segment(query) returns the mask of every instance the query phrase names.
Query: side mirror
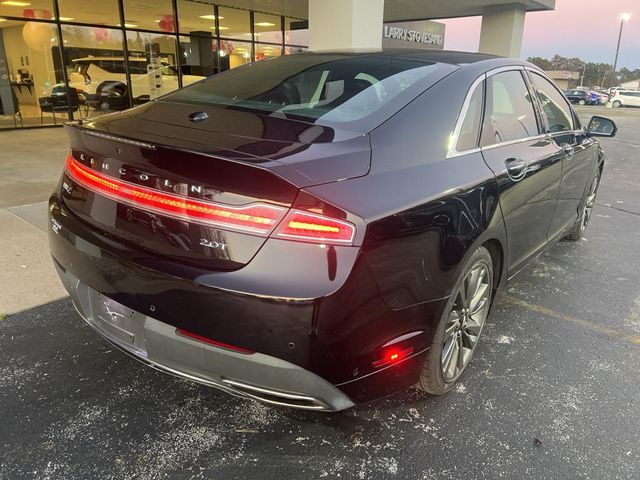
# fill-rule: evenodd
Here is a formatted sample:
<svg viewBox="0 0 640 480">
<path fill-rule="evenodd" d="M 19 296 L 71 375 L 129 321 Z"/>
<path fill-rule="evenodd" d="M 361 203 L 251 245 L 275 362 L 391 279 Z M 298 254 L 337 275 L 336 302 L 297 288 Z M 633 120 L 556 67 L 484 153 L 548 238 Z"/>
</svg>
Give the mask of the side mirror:
<svg viewBox="0 0 640 480">
<path fill-rule="evenodd" d="M 614 137 L 617 132 L 617 127 L 615 123 L 610 119 L 598 116 L 593 116 L 590 121 L 587 128 L 587 132 L 590 136 L 603 137 Z"/>
</svg>

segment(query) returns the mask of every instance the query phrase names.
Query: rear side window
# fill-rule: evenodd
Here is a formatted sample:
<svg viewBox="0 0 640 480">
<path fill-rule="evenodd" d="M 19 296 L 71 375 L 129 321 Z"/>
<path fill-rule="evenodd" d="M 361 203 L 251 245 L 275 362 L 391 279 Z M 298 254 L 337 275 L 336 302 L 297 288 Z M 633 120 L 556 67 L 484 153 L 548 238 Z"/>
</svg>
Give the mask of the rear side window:
<svg viewBox="0 0 640 480">
<path fill-rule="evenodd" d="M 485 113 L 481 139 L 481 146 L 486 146 L 536 136 L 539 132 L 531 96 L 520 70 L 499 73 L 491 76 L 486 80 L 486 90 Z"/>
<path fill-rule="evenodd" d="M 573 125 L 571 109 L 565 98 L 550 81 L 537 73 L 531 72 L 531 77 L 549 124 L 549 132 L 552 133 L 573 130 Z"/>
<path fill-rule="evenodd" d="M 461 126 L 456 145 L 456 151 L 461 152 L 478 147 L 478 139 L 481 127 L 483 102 L 484 100 L 484 82 L 480 82 L 476 87 L 471 97 Z"/>
</svg>

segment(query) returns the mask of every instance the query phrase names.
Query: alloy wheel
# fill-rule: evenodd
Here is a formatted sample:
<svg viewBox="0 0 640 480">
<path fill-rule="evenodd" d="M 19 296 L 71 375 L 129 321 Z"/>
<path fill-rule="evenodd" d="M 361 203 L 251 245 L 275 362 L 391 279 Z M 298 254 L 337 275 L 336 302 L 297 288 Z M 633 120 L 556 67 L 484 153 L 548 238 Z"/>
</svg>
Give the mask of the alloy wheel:
<svg viewBox="0 0 640 480">
<path fill-rule="evenodd" d="M 592 214 L 593 208 L 595 205 L 597 190 L 600 176 L 598 172 L 595 177 L 592 183 L 590 188 L 589 193 L 585 202 L 583 214 L 582 216 L 581 233 L 585 231 Z"/>
<path fill-rule="evenodd" d="M 455 294 L 455 300 L 445 328 L 441 359 L 441 368 L 443 379 L 448 383 L 454 382 L 463 373 L 471 358 L 488 314 L 491 291 L 491 275 L 488 267 L 484 262 L 479 262 L 471 268 Z"/>
</svg>

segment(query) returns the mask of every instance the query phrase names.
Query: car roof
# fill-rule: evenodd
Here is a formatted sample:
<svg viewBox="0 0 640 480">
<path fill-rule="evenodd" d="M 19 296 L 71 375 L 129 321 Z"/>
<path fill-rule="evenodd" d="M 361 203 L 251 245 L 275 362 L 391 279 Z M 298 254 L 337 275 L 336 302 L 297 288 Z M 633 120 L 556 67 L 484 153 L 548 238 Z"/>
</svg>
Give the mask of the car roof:
<svg viewBox="0 0 640 480">
<path fill-rule="evenodd" d="M 489 54 L 447 50 L 408 48 L 383 48 L 385 49 L 367 50 L 343 49 L 337 50 L 309 51 L 301 54 L 319 55 L 323 54 L 353 56 L 402 56 L 416 58 L 426 61 L 456 65 L 463 65 L 480 62 L 486 60 L 505 58 Z"/>
</svg>

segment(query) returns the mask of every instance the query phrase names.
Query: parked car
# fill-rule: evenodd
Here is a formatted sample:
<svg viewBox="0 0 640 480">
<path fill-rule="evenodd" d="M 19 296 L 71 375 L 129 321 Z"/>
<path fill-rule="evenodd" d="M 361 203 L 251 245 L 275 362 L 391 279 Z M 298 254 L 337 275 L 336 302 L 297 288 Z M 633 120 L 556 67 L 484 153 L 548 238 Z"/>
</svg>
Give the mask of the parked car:
<svg viewBox="0 0 640 480">
<path fill-rule="evenodd" d="M 592 103 L 592 97 L 589 91 L 580 89 L 575 89 L 573 90 L 568 90 L 564 92 L 567 99 L 572 103 L 582 105 L 586 105 Z"/>
<path fill-rule="evenodd" d="M 613 108 L 626 107 L 640 107 L 640 91 L 628 90 L 624 90 L 618 89 L 611 93 L 613 94 L 611 100 L 611 104 Z"/>
<path fill-rule="evenodd" d="M 603 100 L 602 96 L 599 92 L 592 90 L 589 91 L 590 99 L 589 104 L 592 105 L 600 105 L 604 103 Z"/>
<path fill-rule="evenodd" d="M 612 121 L 595 116 L 584 130 L 568 101 L 544 72 L 528 62 L 460 52 L 403 50 L 372 53 L 301 53 L 231 70 L 118 115 L 65 126 L 72 145 L 60 185 L 49 201 L 49 239 L 55 266 L 81 317 L 109 342 L 150 366 L 239 396 L 302 409 L 336 411 L 413 386 L 435 395 L 450 391 L 468 367 L 499 288 L 560 238 L 581 239 L 589 222 L 605 160 L 597 136 L 614 136 L 617 128 Z M 170 243 L 170 232 L 182 236 L 181 245 Z"/>
<path fill-rule="evenodd" d="M 72 59 L 73 69 L 69 75 L 69 82 L 71 86 L 85 93 L 89 98 L 93 98 L 98 92 L 99 86 L 110 85 L 113 90 L 126 93 L 127 86 L 126 71 L 123 57 L 90 57 Z M 132 86 L 132 91 L 134 98 L 146 97 L 146 99 L 170 92 L 178 89 L 178 73 L 176 68 L 165 62 L 151 63 L 147 58 L 137 57 L 130 57 L 128 62 Z M 188 75 L 183 75 L 183 85 L 188 85 L 205 78 L 200 76 Z M 156 74 L 159 74 L 160 81 L 156 83 Z"/>
</svg>

